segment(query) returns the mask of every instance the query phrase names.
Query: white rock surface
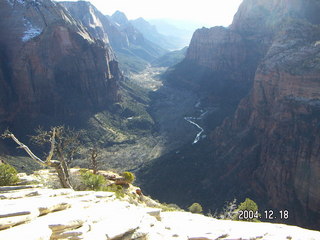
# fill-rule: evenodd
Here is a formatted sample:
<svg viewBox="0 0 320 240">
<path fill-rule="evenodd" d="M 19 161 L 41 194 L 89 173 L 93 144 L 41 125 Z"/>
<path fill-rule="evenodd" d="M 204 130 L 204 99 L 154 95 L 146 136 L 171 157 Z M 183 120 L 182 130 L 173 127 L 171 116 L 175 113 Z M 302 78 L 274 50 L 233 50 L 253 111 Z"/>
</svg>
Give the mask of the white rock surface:
<svg viewBox="0 0 320 240">
<path fill-rule="evenodd" d="M 77 192 L 69 189 L 23 189 L 0 193 L 0 230 L 0 240 L 19 240 L 23 239 L 30 240 L 82 239 L 91 240 L 127 240 L 131 239 L 140 240 L 214 240 L 219 239 L 223 240 L 238 239 L 269 239 L 320 240 L 320 232 L 303 229 L 298 227 L 279 224 L 263 223 L 238 222 L 226 220 L 220 220 L 186 212 L 163 212 L 159 209 L 146 207 L 144 203 L 138 204 L 132 204 L 125 200 L 117 199 L 113 193 L 107 192 L 81 191 Z"/>
</svg>

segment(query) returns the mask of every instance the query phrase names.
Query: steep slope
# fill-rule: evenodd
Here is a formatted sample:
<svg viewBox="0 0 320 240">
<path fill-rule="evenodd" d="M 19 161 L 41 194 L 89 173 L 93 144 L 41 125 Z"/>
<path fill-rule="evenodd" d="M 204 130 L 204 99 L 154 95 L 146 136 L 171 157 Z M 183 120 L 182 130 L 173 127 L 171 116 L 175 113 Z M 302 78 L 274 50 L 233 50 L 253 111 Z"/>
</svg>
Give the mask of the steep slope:
<svg viewBox="0 0 320 240">
<path fill-rule="evenodd" d="M 22 1 L 14 0 L 0 1 L 0 52 L 1 71 L 0 78 L 1 89 L 0 112 L 0 120 L 3 125 L 25 128 L 29 123 L 33 125 L 44 123 L 48 125 L 61 122 L 79 120 L 79 112 L 84 115 L 106 107 L 118 100 L 117 83 L 121 76 L 116 62 L 112 55 L 111 50 L 92 37 L 81 24 L 77 22 L 59 5 L 48 0 L 35 1 L 29 0 Z"/>
<path fill-rule="evenodd" d="M 170 67 L 175 65 L 179 63 L 185 58 L 186 54 L 188 48 L 186 47 L 180 50 L 172 51 L 166 54 L 152 62 L 152 66 L 157 67 Z"/>
<path fill-rule="evenodd" d="M 244 84 L 253 82 L 253 87 L 249 95 L 242 100 L 235 113 L 224 121 L 220 126 L 213 131 L 208 140 L 191 147 L 187 146 L 176 154 L 172 153 L 155 162 L 153 166 L 144 169 L 145 188 L 163 201 L 174 201 L 184 205 L 191 202 L 200 201 L 210 209 L 221 207 L 225 201 L 231 201 L 234 197 L 242 199 L 247 196 L 254 197 L 262 208 L 275 210 L 288 209 L 290 214 L 289 222 L 314 228 L 319 228 L 320 210 L 320 196 L 318 186 L 320 182 L 319 171 L 319 160 L 320 142 L 319 136 L 320 108 L 319 82 L 320 70 L 319 56 L 320 20 L 317 13 L 320 9 L 320 2 L 312 0 L 305 1 L 297 0 L 289 2 L 280 0 L 266 1 L 262 0 L 258 1 L 246 0 L 241 5 L 229 29 L 197 30 L 192 41 L 203 41 L 196 45 L 191 43 L 186 60 L 190 59 L 196 64 L 215 70 L 228 66 L 227 76 L 236 84 L 240 80 Z M 237 101 L 241 98 L 235 88 L 228 95 L 229 87 L 225 91 L 217 82 L 225 79 L 220 76 L 209 79 L 215 83 L 209 87 L 219 89 L 218 93 L 212 92 L 211 98 L 225 94 Z M 157 193 L 151 189 L 159 185 L 165 186 L 165 191 Z M 182 84 L 198 88 L 198 82 L 190 80 Z M 206 38 L 194 38 L 202 31 L 206 33 Z M 217 42 L 226 48 L 217 48 L 209 42 Z M 215 53 L 203 51 L 204 48 L 215 49 Z M 248 58 L 248 51 L 259 53 Z M 176 172 L 184 172 L 177 178 L 173 177 Z M 256 68 L 251 62 L 255 56 Z M 229 77 L 235 75 L 239 77 L 233 78 Z M 251 86 L 246 89 L 247 93 Z"/>
<path fill-rule="evenodd" d="M 159 46 L 155 43 L 148 41 L 139 30 L 134 27 L 127 18 L 124 13 L 120 12 L 121 11 L 116 11 L 110 18 L 121 32 L 123 33 L 127 41 L 127 48 L 129 48 L 131 52 L 143 59 L 149 62 L 159 57 L 168 51 Z M 118 49 L 121 50 L 122 46 Z M 116 38 L 115 41 L 119 41 Z"/>
<path fill-rule="evenodd" d="M 223 125 L 214 132 L 212 139 L 221 152 L 229 148 L 228 155 L 230 160 L 239 163 L 239 169 L 235 168 L 225 175 L 243 172 L 240 166 L 255 155 L 256 166 L 251 169 L 250 186 L 259 197 L 267 199 L 268 205 L 275 209 L 291 208 L 292 217 L 300 224 L 306 224 L 313 227 L 319 226 L 320 212 L 319 206 L 320 198 L 318 187 L 320 180 L 318 172 L 320 165 L 319 159 L 320 143 L 319 135 L 320 109 L 320 84 L 319 80 L 320 72 L 320 66 L 319 62 L 320 50 L 316 43 L 320 38 L 320 27 L 309 22 L 300 20 L 295 21 L 290 20 L 276 37 L 264 60 L 260 65 L 255 75 L 253 92 L 249 98 L 242 101 L 233 119 L 225 121 Z M 249 137 L 253 143 L 246 146 L 242 144 Z M 239 158 L 239 151 L 243 153 Z M 234 140 L 229 140 L 232 135 Z"/>
<path fill-rule="evenodd" d="M 94 38 L 101 40 L 106 44 L 110 44 L 110 40 L 108 34 L 112 27 L 111 23 L 106 16 L 105 16 L 99 11 L 89 2 L 84 1 L 74 2 L 69 2 L 59 2 L 59 4 L 66 8 L 69 12 L 73 18 L 77 20 L 83 24 Z"/>
<path fill-rule="evenodd" d="M 257 41 L 251 40 L 244 37 L 239 33 L 233 30 L 222 27 L 214 27 L 209 29 L 205 28 L 198 29 L 193 36 L 185 58 L 183 61 L 172 68 L 166 73 L 167 84 L 176 88 L 190 90 L 198 95 L 201 105 L 206 107 L 215 108 L 215 111 L 208 114 L 207 118 L 211 120 L 206 125 L 207 128 L 212 129 L 222 122 L 226 116 L 231 116 L 242 98 L 247 95 L 252 85 L 254 74 L 259 62 L 266 50 L 265 48 L 260 48 Z"/>
<path fill-rule="evenodd" d="M 119 11 L 115 12 L 111 17 L 103 15 L 102 13 L 89 2 L 82 1 L 74 2 L 58 2 L 69 11 L 72 16 L 83 24 L 94 37 L 101 40 L 106 44 L 110 44 L 116 54 L 122 68 L 126 71 L 139 71 L 145 68 L 149 62 L 164 54 L 166 51 L 157 45 L 145 39 L 142 33 L 140 32 L 130 23 L 125 14 Z"/>
</svg>

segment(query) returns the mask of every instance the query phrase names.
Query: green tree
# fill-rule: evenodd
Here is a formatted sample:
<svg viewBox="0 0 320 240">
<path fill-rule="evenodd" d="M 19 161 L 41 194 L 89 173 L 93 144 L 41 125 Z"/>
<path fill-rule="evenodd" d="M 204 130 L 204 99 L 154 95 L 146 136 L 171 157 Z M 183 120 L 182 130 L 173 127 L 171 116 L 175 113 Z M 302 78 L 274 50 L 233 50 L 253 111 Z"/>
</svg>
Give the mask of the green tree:
<svg viewBox="0 0 320 240">
<path fill-rule="evenodd" d="M 106 187 L 106 182 L 105 178 L 101 175 L 98 175 L 93 173 L 89 171 L 84 171 L 79 174 L 81 174 L 82 182 L 87 190 L 102 191 L 104 191 Z"/>
<path fill-rule="evenodd" d="M 124 179 L 125 182 L 129 183 L 133 183 L 135 179 L 135 175 L 133 173 L 129 172 L 123 172 L 122 175 Z"/>
<path fill-rule="evenodd" d="M 116 197 L 118 198 L 122 198 L 126 195 L 125 194 L 123 187 L 121 185 L 111 184 L 112 185 L 108 185 L 104 190 L 105 191 L 114 192 Z"/>
<path fill-rule="evenodd" d="M 0 164 L 0 186 L 12 185 L 18 182 L 19 180 L 19 179 L 17 175 L 18 172 L 17 171 L 15 168 L 8 164 Z"/>
<path fill-rule="evenodd" d="M 198 203 L 193 203 L 192 205 L 188 207 L 188 210 L 192 213 L 202 213 L 203 211 L 203 210 L 202 206 Z"/>
<path fill-rule="evenodd" d="M 258 206 L 254 201 L 249 198 L 246 198 L 245 201 L 239 204 L 236 211 L 237 213 L 234 217 L 235 220 L 239 220 L 254 221 L 258 221 L 259 215 L 258 210 Z"/>
</svg>

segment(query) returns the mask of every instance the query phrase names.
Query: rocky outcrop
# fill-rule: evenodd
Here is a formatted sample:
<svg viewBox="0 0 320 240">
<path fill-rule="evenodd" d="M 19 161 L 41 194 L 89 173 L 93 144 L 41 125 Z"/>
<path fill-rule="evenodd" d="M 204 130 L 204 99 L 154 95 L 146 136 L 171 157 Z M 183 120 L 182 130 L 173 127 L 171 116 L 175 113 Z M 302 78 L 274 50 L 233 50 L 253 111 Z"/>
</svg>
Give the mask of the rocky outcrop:
<svg viewBox="0 0 320 240">
<path fill-rule="evenodd" d="M 157 197 L 163 193 L 161 200 L 178 202 L 201 201 L 211 210 L 223 206 L 223 202 L 232 200 L 233 198 L 242 199 L 248 196 L 256 200 L 262 208 L 275 210 L 288 209 L 290 213 L 289 222 L 318 229 L 320 216 L 320 193 L 317 187 L 319 183 L 319 161 L 320 141 L 319 137 L 320 107 L 320 66 L 319 62 L 320 50 L 319 46 L 320 33 L 319 29 L 320 19 L 316 13 L 320 8 L 319 2 L 313 0 L 305 1 L 298 0 L 294 1 L 256 1 L 246 0 L 241 5 L 229 29 L 211 29 L 215 34 L 209 36 L 209 30 L 202 30 L 208 36 L 198 41 L 198 52 L 190 47 L 188 54 L 194 61 L 209 68 L 216 69 L 221 65 L 220 57 L 226 57 L 225 63 L 232 62 L 235 56 L 244 56 L 245 51 L 232 46 L 240 46 L 241 42 L 251 42 L 254 50 L 262 56 L 249 80 L 253 82 L 250 94 L 241 101 L 235 113 L 224 120 L 222 124 L 211 133 L 208 141 L 198 145 L 184 148 L 179 154 L 172 154 L 165 161 L 158 160 L 145 176 L 156 176 L 166 183 L 166 192 L 174 193 L 172 197 L 162 191 Z M 182 168 L 185 175 L 175 179 L 175 185 L 172 189 L 161 172 L 181 172 Z M 215 48 L 215 55 L 207 54 L 202 49 L 217 45 L 220 39 L 230 43 L 230 55 L 227 49 Z M 228 66 L 233 70 L 230 75 L 237 71 L 238 60 Z M 152 180 L 146 191 L 158 185 L 157 180 Z M 199 29 L 195 36 L 201 34 Z M 244 69 L 246 64 L 239 68 Z M 248 74 L 248 69 L 243 70 Z M 221 90 L 222 95 L 226 92 Z M 174 158 L 176 163 L 171 162 Z"/>
<path fill-rule="evenodd" d="M 256 1 L 250 0 L 244 0 L 240 6 L 238 11 L 234 17 L 232 25 L 229 27 L 233 30 L 239 31 L 248 35 L 253 36 L 265 36 L 269 35 L 272 31 L 279 27 L 279 24 L 287 18 L 297 18 L 304 19 L 313 24 L 319 24 L 319 20 L 317 15 L 317 11 L 319 4 L 317 1 L 311 0 L 302 1 L 298 0 L 289 1 L 285 0 L 273 0 L 269 1 L 265 0 Z"/>
<path fill-rule="evenodd" d="M 108 34 L 109 29 L 112 28 L 112 24 L 109 19 L 98 10 L 94 6 L 88 2 L 81 1 L 79 2 L 59 2 L 59 4 L 66 8 L 72 16 L 83 24 L 94 38 L 101 40 L 106 44 L 110 43 L 110 40 Z"/>
<path fill-rule="evenodd" d="M 252 86 L 254 75 L 258 64 L 266 50 L 260 48 L 257 42 L 247 38 L 238 32 L 229 28 L 221 27 L 214 27 L 210 28 L 202 28 L 195 31 L 189 46 L 185 59 L 167 73 L 168 84 L 181 88 L 185 88 L 193 91 L 199 95 L 202 104 L 208 106 L 214 106 L 217 110 L 211 118 L 214 118 L 215 126 L 210 126 L 210 128 L 214 127 L 221 123 L 221 119 L 233 114 L 241 99 L 247 95 Z"/>
<path fill-rule="evenodd" d="M 21 127 L 29 118 L 37 124 L 45 121 L 52 122 L 59 120 L 72 119 L 81 109 L 82 113 L 91 112 L 105 107 L 118 100 L 117 81 L 121 78 L 117 63 L 112 56 L 111 50 L 92 37 L 82 25 L 77 22 L 59 5 L 48 0 L 22 0 L 0 1 L 0 12 L 1 16 L 0 25 L 0 50 L 1 54 L 0 61 L 0 82 L 1 86 L 0 115 L 1 122 L 15 123 Z"/>
<path fill-rule="evenodd" d="M 29 240 L 38 239 L 116 239 L 148 239 L 155 240 L 166 239 L 191 240 L 236 239 L 288 239 L 316 239 L 320 237 L 320 233 L 292 226 L 267 223 L 254 223 L 225 220 L 219 220 L 201 215 L 184 212 L 164 212 L 160 209 L 147 207 L 143 202 L 139 202 L 132 199 L 117 199 L 113 192 L 75 191 L 68 189 L 56 189 L 33 188 L 29 189 L 5 191 L 0 190 L 1 207 L 0 212 L 0 239 L 12 240 L 24 238 Z"/>
<path fill-rule="evenodd" d="M 115 49 L 118 49 L 123 52 L 126 49 L 130 50 L 133 54 L 148 62 L 154 60 L 162 55 L 168 51 L 163 49 L 155 43 L 148 41 L 141 32 L 136 29 L 130 22 L 125 15 L 125 14 L 117 10 L 110 18 L 113 23 L 115 29 L 121 33 L 114 37 L 110 42 L 114 42 L 114 45 L 119 44 L 119 40 L 120 38 L 123 45 L 115 47 Z M 113 34 L 108 34 L 111 36 Z"/>
<path fill-rule="evenodd" d="M 237 87 L 239 94 L 237 101 L 239 101 L 248 91 L 252 83 L 252 79 L 258 60 L 258 55 L 253 47 L 249 48 L 249 43 L 239 34 L 229 29 L 222 27 L 214 27 L 210 29 L 204 28 L 196 30 L 193 36 L 184 61 L 176 66 L 174 70 L 169 75 L 169 79 L 177 85 L 187 87 L 199 92 L 214 95 L 223 95 L 219 94 L 223 89 L 225 95 L 228 88 L 232 88 L 235 84 L 237 85 L 231 92 Z"/>
<path fill-rule="evenodd" d="M 127 48 L 135 55 L 146 61 L 150 62 L 161 56 L 167 52 L 167 50 L 159 46 L 156 41 L 150 41 L 136 28 L 134 26 L 127 18 L 124 13 L 120 12 L 121 11 L 116 11 L 110 18 L 113 22 L 113 24 L 117 30 L 121 32 L 121 38 L 126 40 L 128 45 L 124 47 L 120 45 L 119 50 L 123 52 L 123 48 Z M 116 44 L 120 40 L 115 36 L 112 41 Z M 108 35 L 112 35 L 111 33 Z"/>
<path fill-rule="evenodd" d="M 318 23 L 315 10 L 319 7 L 317 2 L 310 0 L 304 3 L 298 0 L 293 2 L 275 0 L 271 1 L 256 1 L 246 0 L 241 5 L 235 17 L 231 26 L 227 28 L 221 27 L 206 28 L 198 29 L 193 36 L 185 59 L 182 63 L 177 65 L 168 75 L 170 81 L 181 86 L 190 88 L 201 93 L 207 92 L 216 98 L 227 96 L 221 101 L 226 103 L 227 99 L 232 99 L 237 105 L 243 97 L 247 95 L 252 86 L 255 72 L 261 60 L 267 53 L 273 41 L 274 36 L 288 19 L 299 18 L 314 24 Z M 215 98 L 215 103 L 220 102 Z"/>
<path fill-rule="evenodd" d="M 260 65 L 255 75 L 253 91 L 248 99 L 243 100 L 233 118 L 227 121 L 213 133 L 212 138 L 216 146 L 223 146 L 223 150 L 230 149 L 229 156 L 240 164 L 236 172 L 242 172 L 241 167 L 242 163 L 255 154 L 255 167 L 251 168 L 250 186 L 258 197 L 268 199 L 267 204 L 272 207 L 279 209 L 287 207 L 291 208 L 292 217 L 298 224 L 319 227 L 319 213 L 320 193 L 317 186 L 320 179 L 318 174 L 320 143 L 319 134 L 320 92 L 320 66 L 318 61 L 320 50 L 316 43 L 320 36 L 319 27 L 308 22 L 294 21 L 288 22 L 275 39 L 264 60 Z M 240 142 L 247 138 L 250 134 L 254 145 L 243 146 Z M 239 151 L 243 152 L 242 156 L 236 156 Z M 234 174 L 233 170 L 225 175 Z M 229 141 L 232 135 L 233 140 Z"/>
<path fill-rule="evenodd" d="M 127 18 L 125 14 L 117 10 L 112 16 L 105 16 L 89 2 L 82 1 L 74 2 L 69 2 L 58 2 L 68 10 L 73 17 L 79 21 L 86 27 L 93 37 L 101 40 L 106 44 L 110 44 L 116 53 L 117 57 L 122 65 L 123 70 L 127 70 L 128 68 L 132 71 L 138 71 L 142 69 L 134 69 L 133 65 L 137 66 L 141 65 L 141 68 L 149 62 L 164 54 L 167 51 L 160 47 L 156 44 L 145 39 L 144 35 L 133 26 Z M 132 64 L 132 62 L 137 62 L 137 64 Z"/>
</svg>

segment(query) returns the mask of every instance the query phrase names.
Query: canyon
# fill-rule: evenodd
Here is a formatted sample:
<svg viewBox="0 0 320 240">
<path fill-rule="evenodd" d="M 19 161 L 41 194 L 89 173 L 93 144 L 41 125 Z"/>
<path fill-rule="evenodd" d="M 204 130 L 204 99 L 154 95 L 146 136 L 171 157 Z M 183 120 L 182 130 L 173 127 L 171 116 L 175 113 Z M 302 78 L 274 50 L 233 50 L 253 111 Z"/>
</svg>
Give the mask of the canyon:
<svg viewBox="0 0 320 240">
<path fill-rule="evenodd" d="M 81 1 L 76 2 L 58 2 L 69 11 L 74 18 L 82 23 L 95 38 L 102 40 L 105 44 L 109 44 L 116 54 L 116 56 L 120 63 L 122 71 L 127 73 L 132 72 L 136 73 L 142 70 L 152 61 L 163 55 L 168 51 L 157 44 L 148 40 L 134 25 L 133 22 L 129 21 L 123 12 L 117 11 L 111 16 L 104 15 L 89 2 Z M 162 37 L 158 33 L 158 37 Z"/>
<path fill-rule="evenodd" d="M 137 28 L 157 34 L 143 19 L 134 22 L 128 20 L 124 13 L 118 11 L 111 16 L 104 15 L 89 2 L 53 2 L 49 0 L 7 0 L 0 3 L 0 130 L 9 128 L 21 136 L 27 136 L 38 124 L 46 127 L 63 124 L 87 130 L 84 140 L 86 147 L 97 146 L 101 149 L 102 168 L 131 169 L 138 177 L 138 183 L 146 193 L 164 202 L 173 202 L 184 208 L 198 201 L 207 212 L 221 210 L 227 202 L 237 198 L 240 202 L 249 196 L 258 203 L 260 210 L 289 211 L 289 219 L 274 219 L 274 222 L 282 222 L 319 230 L 320 222 L 320 158 L 320 19 L 319 14 L 320 4 L 315 0 L 244 0 L 229 27 L 201 28 L 195 31 L 188 48 L 168 53 L 164 39 L 161 46 L 147 39 Z M 13 149 L 1 143 L 0 150 L 8 154 Z M 82 156 L 72 164 L 87 167 Z M 19 165 L 9 157 L 1 157 L 6 161 Z"/>
<path fill-rule="evenodd" d="M 168 78 L 177 86 L 190 88 L 206 97 L 200 102 L 204 105 L 209 104 L 217 105 L 221 109 L 219 115 L 224 114 L 225 118 L 217 124 L 213 121 L 206 124 L 212 129 L 210 137 L 197 145 L 185 147 L 160 158 L 141 170 L 142 187 L 153 196 L 163 201 L 172 201 L 184 206 L 193 202 L 200 202 L 212 210 L 223 207 L 224 202 L 235 198 L 244 199 L 247 195 L 256 200 L 263 209 L 287 209 L 291 212 L 289 222 L 314 228 L 319 227 L 319 192 L 317 187 L 319 183 L 319 109 L 319 48 L 317 42 L 319 38 L 319 19 L 314 11 L 320 7 L 317 1 L 253 1 L 247 0 L 242 3 L 231 26 L 227 29 L 219 27 L 197 30 L 194 35 L 185 60 L 174 68 Z M 224 109 L 227 101 L 232 110 L 227 113 Z M 176 177 L 177 172 L 183 173 Z M 202 69 L 199 75 L 199 65 Z"/>
</svg>

